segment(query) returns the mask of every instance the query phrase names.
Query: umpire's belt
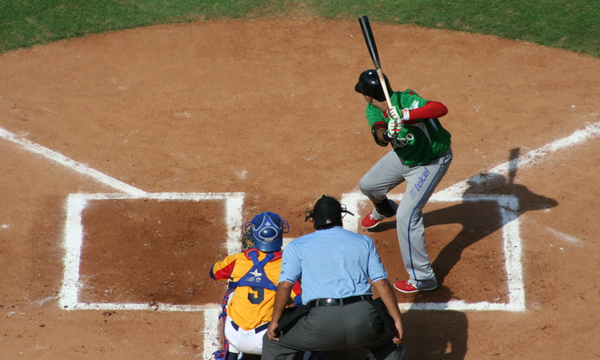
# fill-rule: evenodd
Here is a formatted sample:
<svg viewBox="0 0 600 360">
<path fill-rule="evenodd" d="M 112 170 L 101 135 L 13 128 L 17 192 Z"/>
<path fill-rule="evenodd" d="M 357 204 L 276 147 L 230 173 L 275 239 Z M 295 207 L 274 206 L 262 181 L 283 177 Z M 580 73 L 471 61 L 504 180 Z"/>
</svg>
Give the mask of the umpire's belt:
<svg viewBox="0 0 600 360">
<path fill-rule="evenodd" d="M 357 302 L 365 300 L 371 300 L 373 296 L 369 295 L 358 295 L 360 296 L 355 296 L 343 298 L 335 299 L 337 298 L 323 298 L 311 300 L 306 304 L 310 307 L 326 306 L 339 305 L 348 305 Z"/>
<path fill-rule="evenodd" d="M 269 323 L 265 323 L 255 328 L 253 332 L 258 333 L 268 328 Z M 236 331 L 238 331 L 240 327 L 235 322 L 231 321 L 231 324 Z"/>
</svg>

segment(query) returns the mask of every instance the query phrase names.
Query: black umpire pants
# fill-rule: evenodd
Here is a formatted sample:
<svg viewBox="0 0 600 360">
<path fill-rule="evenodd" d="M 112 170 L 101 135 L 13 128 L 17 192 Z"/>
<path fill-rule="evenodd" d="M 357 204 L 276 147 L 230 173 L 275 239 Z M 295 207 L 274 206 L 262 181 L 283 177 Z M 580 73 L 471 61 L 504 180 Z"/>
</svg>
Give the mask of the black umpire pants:
<svg viewBox="0 0 600 360">
<path fill-rule="evenodd" d="M 346 305 L 338 305 L 311 307 L 309 313 L 302 318 L 290 329 L 279 336 L 279 341 L 270 340 L 266 334 L 263 339 L 263 345 L 262 360 L 294 360 L 299 351 L 329 351 L 347 348 L 362 348 L 370 350 L 374 357 L 378 360 L 404 360 L 404 347 L 395 345 L 392 341 L 394 334 L 385 328 L 381 317 L 370 301 L 365 300 Z"/>
</svg>

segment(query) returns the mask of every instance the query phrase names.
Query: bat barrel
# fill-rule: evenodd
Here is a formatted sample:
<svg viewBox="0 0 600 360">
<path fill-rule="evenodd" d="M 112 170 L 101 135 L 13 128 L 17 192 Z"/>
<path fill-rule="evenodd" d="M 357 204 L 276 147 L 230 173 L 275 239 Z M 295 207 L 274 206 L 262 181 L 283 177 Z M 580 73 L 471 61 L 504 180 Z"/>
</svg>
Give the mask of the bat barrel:
<svg viewBox="0 0 600 360">
<path fill-rule="evenodd" d="M 363 15 L 358 19 L 363 33 L 364 38 L 370 53 L 372 59 L 376 69 L 381 69 L 380 60 L 377 48 L 372 30 L 367 16 Z"/>
</svg>

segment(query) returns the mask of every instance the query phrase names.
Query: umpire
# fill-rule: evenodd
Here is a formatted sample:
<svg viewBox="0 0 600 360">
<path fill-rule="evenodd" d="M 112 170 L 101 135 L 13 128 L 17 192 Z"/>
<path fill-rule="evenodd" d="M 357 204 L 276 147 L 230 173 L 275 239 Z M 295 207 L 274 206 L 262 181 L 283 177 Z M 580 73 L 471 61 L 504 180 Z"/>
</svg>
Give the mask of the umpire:
<svg viewBox="0 0 600 360">
<path fill-rule="evenodd" d="M 305 211 L 306 219 L 314 222 L 315 232 L 299 237 L 288 244 L 283 253 L 282 267 L 275 299 L 273 318 L 263 339 L 263 360 L 293 360 L 300 351 L 329 351 L 346 348 L 367 348 L 377 360 L 404 360 L 404 349 L 402 345 L 403 331 L 400 312 L 395 295 L 372 239 L 365 235 L 361 235 L 342 228 L 342 216 L 348 212 L 335 197 L 322 195 L 315 199 Z M 283 327 L 287 317 L 282 317 L 293 286 L 297 279 L 301 279 L 303 307 L 306 311 L 292 327 Z M 380 297 L 373 301 L 370 281 Z"/>
</svg>

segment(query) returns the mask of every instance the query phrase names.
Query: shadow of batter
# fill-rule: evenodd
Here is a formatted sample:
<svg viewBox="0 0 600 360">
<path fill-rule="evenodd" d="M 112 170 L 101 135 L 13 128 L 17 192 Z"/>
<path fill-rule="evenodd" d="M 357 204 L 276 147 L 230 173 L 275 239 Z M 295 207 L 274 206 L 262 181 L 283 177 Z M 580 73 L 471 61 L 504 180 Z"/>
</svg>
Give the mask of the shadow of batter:
<svg viewBox="0 0 600 360">
<path fill-rule="evenodd" d="M 445 278 L 451 270 L 460 260 L 464 250 L 475 243 L 504 226 L 498 214 L 498 204 L 492 201 L 469 201 L 445 208 L 432 211 L 424 214 L 425 227 L 457 223 L 462 225 L 462 229 L 457 236 L 444 247 L 432 263 L 439 284 L 443 284 Z M 474 195 L 512 195 L 518 200 L 518 208 L 513 211 L 516 218 L 528 211 L 549 209 L 558 205 L 556 200 L 532 192 L 525 186 L 512 183 L 503 175 L 492 173 L 485 173 L 470 178 L 467 182 L 469 188 L 462 194 L 465 198 Z"/>
</svg>

